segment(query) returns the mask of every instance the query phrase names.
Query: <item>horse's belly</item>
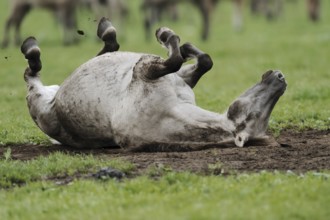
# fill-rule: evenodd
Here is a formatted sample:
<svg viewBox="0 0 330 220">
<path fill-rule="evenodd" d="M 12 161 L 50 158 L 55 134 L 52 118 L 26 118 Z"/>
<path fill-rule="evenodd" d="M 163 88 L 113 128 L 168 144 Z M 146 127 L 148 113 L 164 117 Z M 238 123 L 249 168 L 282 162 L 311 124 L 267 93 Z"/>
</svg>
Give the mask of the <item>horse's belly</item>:
<svg viewBox="0 0 330 220">
<path fill-rule="evenodd" d="M 61 86 L 56 96 L 55 104 L 58 117 L 63 127 L 74 136 L 86 139 L 92 139 L 113 138 L 111 119 L 115 107 L 125 95 L 126 90 L 132 80 L 133 68 L 140 58 L 140 54 L 120 52 L 102 55 L 104 56 L 93 59 L 78 68 Z"/>
</svg>

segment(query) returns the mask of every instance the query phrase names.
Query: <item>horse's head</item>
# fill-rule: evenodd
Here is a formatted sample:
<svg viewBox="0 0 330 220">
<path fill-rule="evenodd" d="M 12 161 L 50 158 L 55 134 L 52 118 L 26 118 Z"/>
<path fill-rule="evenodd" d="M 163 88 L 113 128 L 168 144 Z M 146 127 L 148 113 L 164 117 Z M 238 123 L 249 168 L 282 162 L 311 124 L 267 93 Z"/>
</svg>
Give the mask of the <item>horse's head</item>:
<svg viewBox="0 0 330 220">
<path fill-rule="evenodd" d="M 234 101 L 232 105 L 229 108 L 227 114 L 228 119 L 234 122 L 236 127 L 235 136 L 235 144 L 242 147 L 250 138 L 255 138 L 264 136 L 267 128 L 269 118 L 272 111 L 276 103 L 285 90 L 287 85 L 283 74 L 279 71 L 275 70 L 276 71 L 270 70 L 263 74 L 261 82 L 257 83 L 256 85 L 249 89 Z"/>
</svg>

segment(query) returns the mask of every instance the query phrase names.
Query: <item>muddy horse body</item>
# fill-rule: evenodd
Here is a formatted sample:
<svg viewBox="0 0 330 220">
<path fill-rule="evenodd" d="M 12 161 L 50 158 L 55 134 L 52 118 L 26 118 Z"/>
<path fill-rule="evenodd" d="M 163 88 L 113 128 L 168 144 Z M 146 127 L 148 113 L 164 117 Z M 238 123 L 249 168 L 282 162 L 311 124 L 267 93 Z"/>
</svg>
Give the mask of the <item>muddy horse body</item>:
<svg viewBox="0 0 330 220">
<path fill-rule="evenodd" d="M 266 71 L 261 81 L 237 98 L 224 114 L 220 114 L 208 111 L 196 106 L 193 89 L 200 77 L 210 69 L 213 64 L 210 56 L 188 43 L 179 46 L 179 37 L 171 30 L 167 28 L 161 28 L 157 30 L 156 36 L 158 40 L 169 52 L 169 57 L 164 59 L 156 55 L 142 53 L 124 52 L 118 52 L 119 45 L 116 40 L 116 32 L 109 21 L 102 19 L 98 29 L 98 36 L 106 43 L 98 56 L 81 65 L 61 86 L 43 86 L 39 78 L 39 72 L 41 68 L 40 51 L 34 38 L 29 38 L 22 44 L 22 51 L 29 62 L 29 66 L 25 72 L 25 79 L 28 85 L 28 95 L 27 100 L 31 116 L 44 133 L 63 144 L 78 147 L 94 147 L 117 146 L 132 149 L 136 149 L 147 146 L 164 150 L 200 149 L 207 145 L 223 145 L 231 143 L 241 147 L 249 140 L 254 139 L 264 138 L 270 114 L 276 102 L 285 91 L 286 85 L 283 74 L 278 71 Z M 187 59 L 196 59 L 196 64 L 182 65 Z"/>
</svg>

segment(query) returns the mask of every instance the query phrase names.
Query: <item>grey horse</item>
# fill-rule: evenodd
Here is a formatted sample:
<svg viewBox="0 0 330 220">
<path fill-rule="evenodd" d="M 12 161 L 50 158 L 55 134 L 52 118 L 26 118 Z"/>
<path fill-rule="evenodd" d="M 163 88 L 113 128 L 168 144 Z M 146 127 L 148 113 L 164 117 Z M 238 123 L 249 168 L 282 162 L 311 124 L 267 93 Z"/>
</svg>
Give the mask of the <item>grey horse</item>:
<svg viewBox="0 0 330 220">
<path fill-rule="evenodd" d="M 76 147 L 120 147 L 128 149 L 143 149 L 167 151 L 178 151 L 202 149 L 212 146 L 235 146 L 242 147 L 250 140 L 267 140 L 266 132 L 270 115 L 275 105 L 286 89 L 286 84 L 283 73 L 270 70 L 263 74 L 261 81 L 245 92 L 232 103 L 224 114 L 220 114 L 202 109 L 196 105 L 193 89 L 201 77 L 212 68 L 213 63 L 210 56 L 189 43 L 181 45 L 179 37 L 170 28 L 162 27 L 156 31 L 156 37 L 160 44 L 167 48 L 169 55 L 166 59 L 148 53 L 120 52 L 116 37 L 116 30 L 108 19 L 102 18 L 99 24 L 97 34 L 104 42 L 104 46 L 98 55 L 80 66 L 59 86 L 44 86 L 40 80 L 39 73 L 41 69 L 40 50 L 34 37 L 30 37 L 23 42 L 21 49 L 29 64 L 25 71 L 24 77 L 28 87 L 27 103 L 32 118 L 41 130 L 50 137 L 65 145 Z M 195 59 L 196 63 L 183 65 L 188 59 Z"/>
</svg>

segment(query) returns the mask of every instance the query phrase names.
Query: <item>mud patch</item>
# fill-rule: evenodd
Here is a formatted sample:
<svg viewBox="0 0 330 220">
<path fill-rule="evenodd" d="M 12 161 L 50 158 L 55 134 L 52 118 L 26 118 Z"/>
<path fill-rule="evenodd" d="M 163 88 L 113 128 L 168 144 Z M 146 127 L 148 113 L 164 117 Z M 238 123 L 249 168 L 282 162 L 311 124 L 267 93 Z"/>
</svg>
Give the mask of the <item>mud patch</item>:
<svg viewBox="0 0 330 220">
<path fill-rule="evenodd" d="M 126 152 L 119 149 L 73 149 L 66 146 L 56 145 L 47 146 L 35 145 L 9 145 L 0 147 L 1 157 L 9 146 L 11 150 L 12 159 L 23 160 L 30 160 L 42 155 L 46 156 L 58 151 L 72 155 L 77 154 L 91 154 L 96 157 L 100 157 L 108 159 L 117 158 L 131 162 L 136 166 L 137 172 L 142 173 L 147 170 L 150 166 L 156 166 L 168 167 L 173 170 L 178 171 L 190 171 L 196 173 L 209 173 L 210 171 L 241 172 L 251 172 L 264 170 L 275 171 L 273 170 L 285 171 L 290 170 L 298 172 L 330 170 L 330 130 L 324 131 L 309 131 L 299 132 L 291 130 L 287 130 L 282 132 L 280 136 L 276 139 L 280 146 L 252 146 L 241 148 L 234 147 L 220 148 L 214 148 L 205 150 L 188 152 L 158 152 L 154 153 L 136 152 Z"/>
</svg>

